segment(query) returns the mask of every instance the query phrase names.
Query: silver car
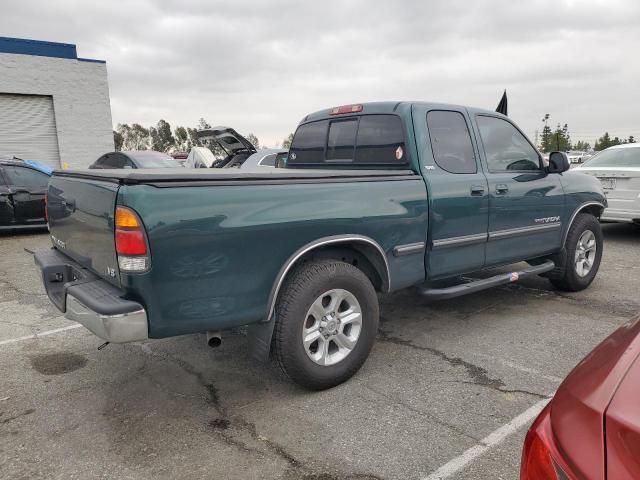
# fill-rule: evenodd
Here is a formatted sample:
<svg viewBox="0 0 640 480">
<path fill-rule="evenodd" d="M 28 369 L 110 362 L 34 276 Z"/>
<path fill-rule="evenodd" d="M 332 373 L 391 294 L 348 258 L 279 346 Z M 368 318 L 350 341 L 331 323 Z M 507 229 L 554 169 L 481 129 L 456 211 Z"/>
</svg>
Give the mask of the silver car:
<svg viewBox="0 0 640 480">
<path fill-rule="evenodd" d="M 614 146 L 602 151 L 583 164 L 575 168 L 574 170 L 597 177 L 601 182 L 608 200 L 608 207 L 604 211 L 601 217 L 603 221 L 640 223 L 640 144 L 633 143 Z"/>
<path fill-rule="evenodd" d="M 283 149 L 262 149 L 248 157 L 240 166 L 241 169 L 250 169 L 258 167 L 274 167 L 281 166 L 282 162 L 286 161 L 288 155 L 288 151 Z"/>
</svg>

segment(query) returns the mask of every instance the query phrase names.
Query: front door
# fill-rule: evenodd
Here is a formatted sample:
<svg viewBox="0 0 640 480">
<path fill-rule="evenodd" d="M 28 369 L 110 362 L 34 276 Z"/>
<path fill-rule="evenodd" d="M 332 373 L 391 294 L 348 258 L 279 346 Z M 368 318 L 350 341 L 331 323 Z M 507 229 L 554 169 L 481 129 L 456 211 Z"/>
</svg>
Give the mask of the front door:
<svg viewBox="0 0 640 480">
<path fill-rule="evenodd" d="M 432 280 L 480 269 L 484 266 L 488 223 L 488 185 L 480 164 L 477 149 L 470 134 L 469 118 L 465 110 L 429 110 L 425 107 L 414 106 L 413 118 L 416 124 L 417 140 L 421 149 L 420 164 L 428 188 L 430 217 L 429 222 L 429 237 L 430 251 L 425 260 L 428 279 Z"/>
<path fill-rule="evenodd" d="M 517 127 L 509 121 L 501 117 L 483 114 L 475 116 L 479 137 L 479 142 L 483 147 L 483 153 L 489 188 L 489 237 L 487 245 L 486 259 L 487 265 L 495 265 L 540 256 L 558 249 L 561 243 L 561 225 L 568 220 L 563 218 L 565 198 L 559 175 L 546 173 L 539 153 Z"/>
</svg>

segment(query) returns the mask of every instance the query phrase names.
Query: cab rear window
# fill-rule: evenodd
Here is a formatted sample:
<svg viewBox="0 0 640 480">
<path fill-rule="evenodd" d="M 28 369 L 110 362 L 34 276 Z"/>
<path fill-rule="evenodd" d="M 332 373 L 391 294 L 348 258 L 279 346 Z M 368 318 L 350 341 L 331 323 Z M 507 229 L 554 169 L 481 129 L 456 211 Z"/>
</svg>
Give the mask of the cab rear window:
<svg viewBox="0 0 640 480">
<path fill-rule="evenodd" d="M 324 164 L 341 165 L 406 166 L 407 160 L 403 129 L 399 116 L 382 114 L 318 121 L 301 125 L 296 132 L 291 147 L 287 164 L 293 166 L 316 166 Z"/>
</svg>

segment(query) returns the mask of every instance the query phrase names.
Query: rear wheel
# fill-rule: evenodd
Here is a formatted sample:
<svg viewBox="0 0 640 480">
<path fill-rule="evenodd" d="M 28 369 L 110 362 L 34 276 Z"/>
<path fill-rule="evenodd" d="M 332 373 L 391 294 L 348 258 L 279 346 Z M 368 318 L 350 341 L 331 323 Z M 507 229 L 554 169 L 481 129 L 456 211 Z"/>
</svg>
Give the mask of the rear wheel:
<svg viewBox="0 0 640 480">
<path fill-rule="evenodd" d="M 560 290 L 571 291 L 579 291 L 588 287 L 596 276 L 601 260 L 603 249 L 603 238 L 599 221 L 593 215 L 582 213 L 577 215 L 569 231 L 565 245 L 567 255 L 564 272 L 561 277 L 551 279 L 552 283 Z"/>
<path fill-rule="evenodd" d="M 317 390 L 329 388 L 344 382 L 357 372 L 368 356 L 377 334 L 379 311 L 376 293 L 370 280 L 362 271 L 350 264 L 335 260 L 327 259 L 304 264 L 295 269 L 286 281 L 278 300 L 272 350 L 280 367 L 293 381 L 307 388 Z"/>
</svg>

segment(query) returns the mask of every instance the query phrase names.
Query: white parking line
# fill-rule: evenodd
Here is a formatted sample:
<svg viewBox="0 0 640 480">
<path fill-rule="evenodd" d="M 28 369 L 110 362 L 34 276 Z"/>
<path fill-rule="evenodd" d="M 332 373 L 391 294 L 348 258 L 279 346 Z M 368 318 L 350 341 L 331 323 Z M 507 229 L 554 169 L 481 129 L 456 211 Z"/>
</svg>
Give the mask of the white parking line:
<svg viewBox="0 0 640 480">
<path fill-rule="evenodd" d="M 35 339 L 40 337 L 47 336 L 66 331 L 82 327 L 82 324 L 74 324 L 68 326 L 39 333 L 31 335 L 4 340 L 0 341 L 0 345 L 4 345 L 8 344 L 15 343 L 26 340 Z"/>
<path fill-rule="evenodd" d="M 516 417 L 506 424 L 494 431 L 484 438 L 476 445 L 470 448 L 457 457 L 454 458 L 423 479 L 424 480 L 443 480 L 451 477 L 485 453 L 491 448 L 502 443 L 508 437 L 533 420 L 544 408 L 550 399 L 545 399 L 540 401 Z"/>
</svg>

